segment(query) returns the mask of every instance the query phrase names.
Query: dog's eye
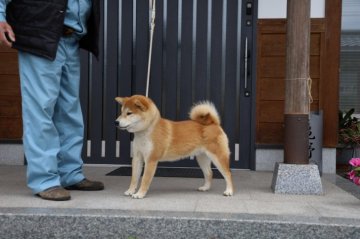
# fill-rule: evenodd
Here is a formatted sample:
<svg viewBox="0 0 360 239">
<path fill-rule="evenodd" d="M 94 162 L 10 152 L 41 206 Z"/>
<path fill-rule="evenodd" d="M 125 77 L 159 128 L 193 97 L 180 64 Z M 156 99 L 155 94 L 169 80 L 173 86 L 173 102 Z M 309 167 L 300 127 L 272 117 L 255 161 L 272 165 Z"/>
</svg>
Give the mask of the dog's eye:
<svg viewBox="0 0 360 239">
<path fill-rule="evenodd" d="M 131 115 L 133 113 L 131 112 L 127 112 L 127 115 Z"/>
</svg>

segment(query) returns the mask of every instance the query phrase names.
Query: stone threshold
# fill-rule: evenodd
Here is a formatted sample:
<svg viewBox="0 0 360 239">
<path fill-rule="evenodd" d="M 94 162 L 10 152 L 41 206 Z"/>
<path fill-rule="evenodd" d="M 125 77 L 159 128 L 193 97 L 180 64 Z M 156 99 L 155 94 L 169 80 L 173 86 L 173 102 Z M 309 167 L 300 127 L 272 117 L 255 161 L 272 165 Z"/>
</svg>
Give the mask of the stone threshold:
<svg viewBox="0 0 360 239">
<path fill-rule="evenodd" d="M 208 213 L 188 212 L 133 211 L 107 209 L 103 210 L 95 209 L 67 209 L 35 208 L 0 208 L 0 238 L 120 238 L 236 238 L 360 238 L 360 219 L 321 217 L 287 216 L 252 214 Z"/>
</svg>

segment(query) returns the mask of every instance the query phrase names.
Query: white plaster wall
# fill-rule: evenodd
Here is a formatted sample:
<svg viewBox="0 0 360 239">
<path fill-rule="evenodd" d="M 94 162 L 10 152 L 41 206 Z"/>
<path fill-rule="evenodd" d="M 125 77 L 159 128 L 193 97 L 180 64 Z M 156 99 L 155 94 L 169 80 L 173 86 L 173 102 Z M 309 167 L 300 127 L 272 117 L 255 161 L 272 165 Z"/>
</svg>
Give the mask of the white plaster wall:
<svg viewBox="0 0 360 239">
<path fill-rule="evenodd" d="M 287 0 L 259 0 L 258 3 L 258 18 L 261 19 L 282 18 L 286 18 L 287 6 Z M 325 16 L 325 0 L 311 0 L 311 18 L 324 18 Z"/>
</svg>

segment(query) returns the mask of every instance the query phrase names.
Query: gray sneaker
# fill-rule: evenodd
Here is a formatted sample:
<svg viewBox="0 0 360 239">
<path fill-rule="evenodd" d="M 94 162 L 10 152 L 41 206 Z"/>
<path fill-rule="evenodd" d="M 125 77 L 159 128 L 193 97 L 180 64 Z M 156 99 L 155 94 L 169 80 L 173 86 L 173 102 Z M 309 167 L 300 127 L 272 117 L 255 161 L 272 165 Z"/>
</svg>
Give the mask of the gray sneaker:
<svg viewBox="0 0 360 239">
<path fill-rule="evenodd" d="M 43 199 L 47 200 L 58 201 L 63 201 L 70 200 L 71 197 L 69 191 L 68 191 L 63 188 L 59 186 L 55 186 L 47 189 L 37 194 L 36 195 Z"/>
</svg>

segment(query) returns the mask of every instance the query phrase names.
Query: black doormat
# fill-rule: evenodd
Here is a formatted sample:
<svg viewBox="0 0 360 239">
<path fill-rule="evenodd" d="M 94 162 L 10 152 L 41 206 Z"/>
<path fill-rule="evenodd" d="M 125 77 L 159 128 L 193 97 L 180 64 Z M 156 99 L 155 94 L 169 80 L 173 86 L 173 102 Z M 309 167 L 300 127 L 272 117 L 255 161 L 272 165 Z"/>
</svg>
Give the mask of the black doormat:
<svg viewBox="0 0 360 239">
<path fill-rule="evenodd" d="M 204 178 L 203 173 L 201 169 L 199 168 L 178 168 L 162 167 L 158 167 L 155 174 L 155 177 L 174 177 L 195 178 Z M 119 169 L 114 170 L 107 174 L 105 175 L 110 176 L 131 176 L 132 171 L 130 166 L 125 166 L 121 167 L 117 168 Z M 213 178 L 224 178 L 218 170 L 213 168 L 212 170 L 213 172 Z"/>
</svg>

